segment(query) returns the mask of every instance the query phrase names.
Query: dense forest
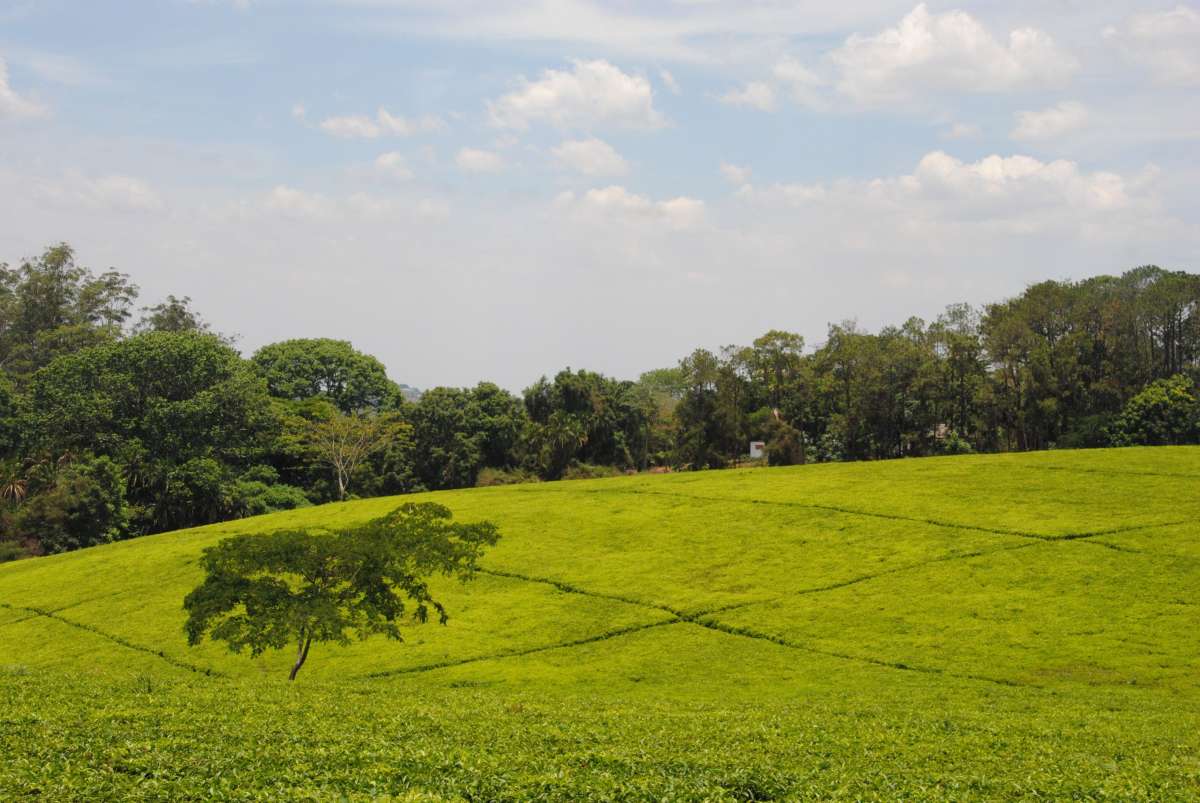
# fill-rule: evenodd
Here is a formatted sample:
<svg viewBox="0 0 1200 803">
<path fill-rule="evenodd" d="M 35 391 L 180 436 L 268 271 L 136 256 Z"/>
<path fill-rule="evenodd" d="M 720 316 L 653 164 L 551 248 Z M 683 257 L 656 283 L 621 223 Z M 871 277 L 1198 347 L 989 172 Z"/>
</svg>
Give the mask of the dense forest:
<svg viewBox="0 0 1200 803">
<path fill-rule="evenodd" d="M 628 381 L 570 368 L 537 380 L 518 397 L 487 381 L 472 388 L 433 388 L 413 400 L 376 359 L 337 339 L 303 339 L 270 344 L 245 359 L 230 338 L 212 331 L 187 298 L 171 296 L 154 306 L 137 308 L 138 289 L 127 275 L 111 270 L 97 275 L 77 263 L 72 248 L 62 243 L 15 267 L 0 264 L 0 560 L 74 549 L 102 542 L 350 497 L 599 475 L 664 467 L 679 470 L 726 467 L 745 460 L 750 440 L 763 440 L 771 465 L 945 454 L 1135 444 L 1196 443 L 1200 438 L 1200 276 L 1148 266 L 1076 282 L 1045 280 L 1015 298 L 977 308 L 955 304 L 931 323 L 915 318 L 871 334 L 850 323 L 831 324 L 825 342 L 809 349 L 800 335 L 774 329 L 748 345 L 695 351 L 677 363 Z"/>
</svg>

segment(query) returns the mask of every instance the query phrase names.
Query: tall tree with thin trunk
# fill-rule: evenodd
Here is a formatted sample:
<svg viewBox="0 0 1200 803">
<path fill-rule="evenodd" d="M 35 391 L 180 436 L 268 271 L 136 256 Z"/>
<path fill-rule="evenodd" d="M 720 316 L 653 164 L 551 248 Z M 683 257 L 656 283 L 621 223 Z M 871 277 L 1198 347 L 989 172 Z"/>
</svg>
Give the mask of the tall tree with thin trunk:
<svg viewBox="0 0 1200 803">
<path fill-rule="evenodd" d="M 485 547 L 496 543 L 500 535 L 490 522 L 453 523 L 450 511 L 440 504 L 405 504 L 388 514 L 361 525 L 326 534 L 292 531 L 235 536 L 205 550 L 200 562 L 206 573 L 205 581 L 185 598 L 187 640 L 193 647 L 206 637 L 225 642 L 234 653 L 249 647 L 252 656 L 294 644 L 297 654 L 288 678 L 293 681 L 306 661 L 313 642 L 347 643 L 378 634 L 402 641 L 399 623 L 406 614 L 418 623 L 426 623 L 432 610 L 442 625 L 449 621 L 445 607 L 432 596 L 427 582 L 432 575 L 456 576 L 464 581 L 471 579 Z"/>
<path fill-rule="evenodd" d="M 385 446 L 398 433 L 399 428 L 407 425 L 394 414 L 370 415 L 348 414 L 332 411 L 327 417 L 314 420 L 303 419 L 303 437 L 306 442 L 333 471 L 339 500 L 343 501 L 347 498 L 352 478 L 357 468 L 372 454 Z"/>
</svg>

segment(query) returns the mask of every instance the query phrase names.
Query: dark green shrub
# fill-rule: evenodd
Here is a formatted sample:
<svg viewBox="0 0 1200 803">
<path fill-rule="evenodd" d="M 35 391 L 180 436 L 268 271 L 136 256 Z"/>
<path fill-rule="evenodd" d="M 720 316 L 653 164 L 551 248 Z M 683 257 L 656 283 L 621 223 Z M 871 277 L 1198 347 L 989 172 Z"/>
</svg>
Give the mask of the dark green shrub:
<svg viewBox="0 0 1200 803">
<path fill-rule="evenodd" d="M 486 467 L 479 472 L 476 484 L 477 487 L 485 487 L 539 482 L 540 478 L 534 472 L 521 468 L 505 469 Z"/>
<path fill-rule="evenodd" d="M 1193 381 L 1182 374 L 1155 381 L 1132 398 L 1109 430 L 1112 445 L 1165 445 L 1197 443 L 1200 439 L 1200 404 Z"/>
<path fill-rule="evenodd" d="M 576 463 L 565 470 L 562 475 L 562 479 L 567 480 L 593 479 L 620 476 L 625 472 L 614 466 L 595 465 L 586 463 Z"/>
<path fill-rule="evenodd" d="M 18 536 L 36 542 L 44 553 L 63 552 L 121 539 L 128 534 L 129 521 L 123 482 L 118 465 L 106 457 L 83 459 L 57 469 L 51 485 L 28 498 L 18 511 L 15 528 Z"/>
</svg>

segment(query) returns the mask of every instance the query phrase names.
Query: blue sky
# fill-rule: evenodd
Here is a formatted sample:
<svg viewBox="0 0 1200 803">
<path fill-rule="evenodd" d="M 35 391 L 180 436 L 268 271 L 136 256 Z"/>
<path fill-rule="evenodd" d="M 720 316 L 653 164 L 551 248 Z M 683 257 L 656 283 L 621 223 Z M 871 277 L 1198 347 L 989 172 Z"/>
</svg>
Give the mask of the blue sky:
<svg viewBox="0 0 1200 803">
<path fill-rule="evenodd" d="M 747 342 L 768 328 L 788 328 L 819 344 L 828 322 L 855 319 L 870 329 L 915 315 L 932 318 L 948 303 L 996 301 L 1041 278 L 1081 277 L 1150 263 L 1195 270 L 1200 241 L 1195 190 L 1200 120 L 1200 6 L 1170 2 L 913 2 L 510 0 L 151 0 L 110 3 L 0 0 L 0 259 L 14 262 L 59 239 L 74 243 L 84 264 L 133 273 L 148 304 L 168 293 L 190 296 L 218 329 L 239 333 L 243 350 L 296 335 L 344 337 L 384 360 L 395 379 L 423 387 L 491 379 L 515 389 L 569 364 L 628 377 L 675 361 L 695 347 Z"/>
</svg>

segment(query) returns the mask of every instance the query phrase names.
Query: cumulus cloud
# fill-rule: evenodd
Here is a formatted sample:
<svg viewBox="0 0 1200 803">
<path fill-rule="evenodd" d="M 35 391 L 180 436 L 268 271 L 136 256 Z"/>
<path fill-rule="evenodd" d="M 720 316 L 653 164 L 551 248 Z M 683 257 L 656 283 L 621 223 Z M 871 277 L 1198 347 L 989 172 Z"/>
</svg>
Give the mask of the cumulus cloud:
<svg viewBox="0 0 1200 803">
<path fill-rule="evenodd" d="M 266 219 L 313 227 L 310 231 L 319 231 L 322 226 L 344 227 L 353 222 L 374 221 L 419 221 L 433 219 L 444 219 L 449 213 L 450 206 L 442 199 L 380 195 L 358 192 L 347 195 L 332 195 L 300 189 L 289 185 L 278 185 L 250 202 L 242 201 L 228 207 L 227 211 L 232 219 L 256 222 Z"/>
<path fill-rule="evenodd" d="M 980 135 L 981 131 L 978 125 L 961 122 L 955 122 L 942 132 L 942 137 L 946 139 L 963 139 L 975 137 Z"/>
<path fill-rule="evenodd" d="M 525 130 L 535 123 L 547 123 L 560 128 L 585 128 L 599 124 L 638 129 L 655 129 L 664 125 L 664 118 L 653 106 L 653 89 L 645 77 L 625 73 L 605 60 L 582 61 L 576 60 L 569 71 L 546 69 L 537 81 L 523 80 L 519 88 L 487 104 L 492 125 L 517 130 Z"/>
<path fill-rule="evenodd" d="M 0 57 L 0 120 L 9 119 L 24 119 L 33 118 L 45 115 L 48 111 L 45 107 L 17 93 L 10 85 L 7 66 L 6 62 Z"/>
<path fill-rule="evenodd" d="M 844 221 L 873 220 L 873 237 L 913 239 L 913 247 L 925 247 L 952 232 L 959 234 L 971 230 L 1022 235 L 1055 230 L 1060 238 L 1083 230 L 1096 239 L 1124 237 L 1161 217 L 1158 201 L 1152 190 L 1158 173 L 1153 167 L 1132 176 L 1103 171 L 1087 172 L 1069 160 L 1042 161 L 1026 155 L 991 155 L 974 162 L 963 161 L 938 150 L 926 154 L 909 174 L 868 179 L 851 179 L 809 184 L 780 183 L 762 187 L 745 185 L 737 197 L 766 209 L 804 209 L 803 215 L 819 217 L 831 237 L 843 237 L 841 248 L 851 242 L 864 243 Z"/>
<path fill-rule="evenodd" d="M 1051 139 L 1081 128 L 1087 123 L 1089 115 L 1087 108 L 1082 103 L 1075 101 L 1065 101 L 1041 111 L 1019 111 L 1016 115 L 1017 123 L 1010 136 L 1015 139 L 1031 141 Z"/>
<path fill-rule="evenodd" d="M 609 144 L 597 138 L 590 138 L 585 140 L 572 140 L 564 142 L 553 150 L 553 155 L 559 164 L 588 176 L 609 176 L 626 174 L 629 169 L 627 161 Z"/>
<path fill-rule="evenodd" d="M 1075 59 L 1060 49 L 1048 34 L 1035 28 L 1020 28 L 1010 32 L 1006 43 L 998 40 L 975 18 L 960 10 L 933 14 L 921 3 L 895 26 L 872 36 L 853 35 L 829 57 L 840 73 L 838 89 L 860 104 L 902 102 L 926 91 L 996 92 L 1026 87 L 1061 87 L 1078 68 Z"/>
<path fill-rule="evenodd" d="M 720 96 L 719 100 L 727 105 L 743 106 L 769 112 L 774 110 L 776 106 L 775 90 L 768 84 L 763 82 L 750 82 L 740 89 L 730 91 Z"/>
<path fill-rule="evenodd" d="M 826 105 L 819 92 L 825 83 L 816 73 L 792 57 L 785 57 L 776 63 L 773 69 L 773 76 L 788 88 L 793 99 L 801 105 L 816 108 Z"/>
<path fill-rule="evenodd" d="M 1120 175 L 1109 172 L 1084 173 L 1075 162 L 1064 160 L 1046 162 L 1024 155 L 1003 156 L 991 155 L 973 163 L 964 162 L 941 151 L 935 151 L 923 157 L 913 174 L 894 181 L 891 189 L 898 194 L 931 199 L 948 198 L 974 205 L 992 205 L 998 202 L 1022 209 L 1051 205 L 1080 210 L 1119 210 L 1129 205 L 1128 181 Z"/>
<path fill-rule="evenodd" d="M 672 94 L 677 95 L 681 94 L 681 88 L 672 73 L 665 69 L 659 70 L 659 75 L 662 82 Z"/>
<path fill-rule="evenodd" d="M 1104 32 L 1105 38 L 1117 45 L 1127 58 L 1146 67 L 1157 82 L 1168 85 L 1189 86 L 1200 86 L 1200 11 L 1180 5 L 1172 10 L 1139 14 L 1129 18 L 1120 26 L 1108 27 Z"/>
<path fill-rule="evenodd" d="M 410 179 L 413 175 L 405 157 L 401 153 L 393 151 L 381 154 L 375 161 L 375 169 L 381 174 L 391 179 L 404 180 Z"/>
<path fill-rule="evenodd" d="M 262 201 L 262 208 L 267 211 L 294 218 L 316 218 L 325 217 L 332 213 L 334 209 L 332 202 L 322 194 L 309 192 L 286 185 L 276 185 Z"/>
<path fill-rule="evenodd" d="M 381 135 L 382 129 L 372 118 L 361 115 L 351 115 L 326 118 L 320 122 L 320 128 L 327 133 L 340 138 L 376 138 Z"/>
<path fill-rule="evenodd" d="M 503 159 L 499 154 L 492 151 L 465 147 L 460 150 L 456 157 L 456 164 L 462 171 L 477 173 L 494 173 L 502 171 L 506 165 Z"/>
<path fill-rule="evenodd" d="M 328 117 L 320 122 L 319 127 L 329 135 L 348 139 L 359 138 L 372 139 L 384 136 L 412 136 L 418 134 L 436 132 L 445 129 L 446 124 L 440 117 L 428 115 L 413 119 L 393 115 L 381 106 L 373 118 L 365 115 L 355 115 Z"/>
<path fill-rule="evenodd" d="M 704 218 L 705 205 L 703 201 L 683 196 L 656 202 L 645 196 L 632 193 L 622 186 L 611 185 L 607 187 L 590 189 L 580 197 L 570 192 L 561 194 L 557 200 L 557 206 L 577 211 L 582 215 L 594 219 L 635 223 L 661 224 L 676 230 L 691 228 L 699 224 Z"/>
<path fill-rule="evenodd" d="M 357 218 L 365 218 L 377 220 L 443 220 L 450 215 L 450 205 L 442 199 L 420 199 L 416 200 L 391 198 L 355 192 L 339 205 L 346 213 Z"/>
<path fill-rule="evenodd" d="M 132 176 L 116 174 L 92 178 L 80 173 L 72 172 L 59 179 L 39 179 L 34 182 L 34 193 L 42 200 L 58 206 L 122 212 L 158 212 L 165 208 L 162 198 L 146 181 Z"/>
<path fill-rule="evenodd" d="M 719 167 L 719 171 L 725 180 L 731 184 L 738 187 L 749 184 L 752 172 L 750 168 L 727 163 L 722 163 Z"/>
</svg>

